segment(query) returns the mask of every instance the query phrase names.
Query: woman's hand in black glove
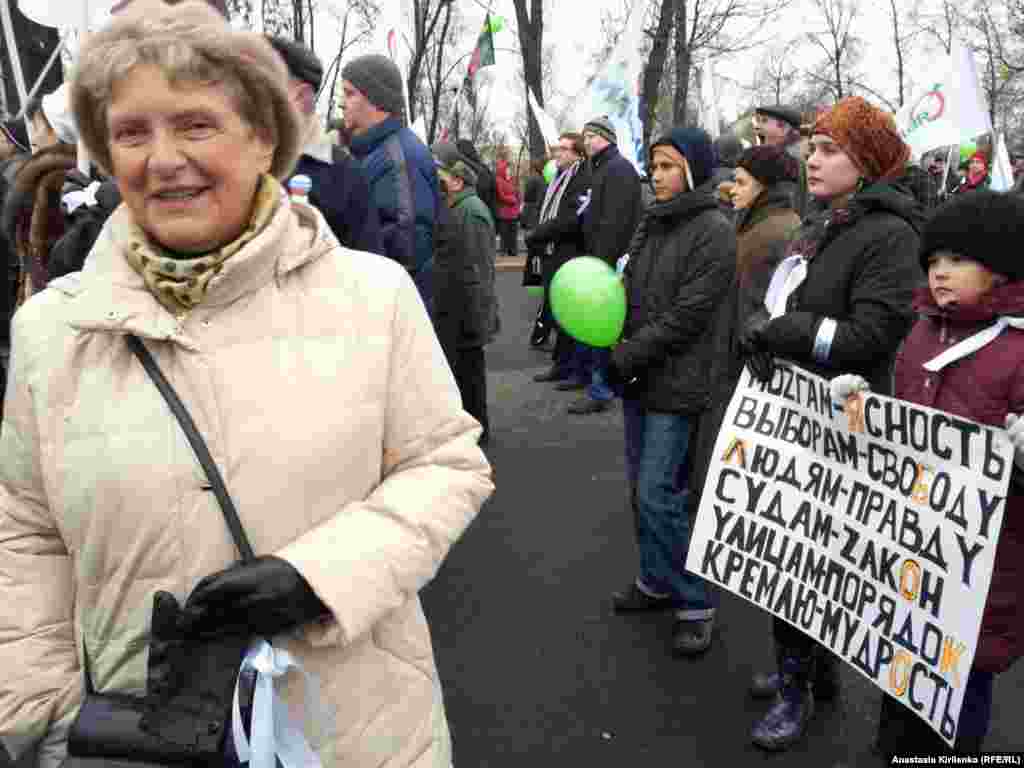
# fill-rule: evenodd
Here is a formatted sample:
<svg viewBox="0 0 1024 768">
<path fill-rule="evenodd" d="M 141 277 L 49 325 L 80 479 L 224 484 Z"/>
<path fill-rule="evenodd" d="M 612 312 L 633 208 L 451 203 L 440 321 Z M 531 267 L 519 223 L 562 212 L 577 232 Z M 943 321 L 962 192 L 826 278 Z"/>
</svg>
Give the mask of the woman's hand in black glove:
<svg viewBox="0 0 1024 768">
<path fill-rule="evenodd" d="M 211 638 L 242 633 L 253 635 L 271 636 L 318 619 L 330 612 L 301 575 L 286 561 L 273 555 L 259 556 L 249 563 L 242 563 L 202 579 L 187 599 L 181 618 L 182 631 L 190 638 Z"/>
<path fill-rule="evenodd" d="M 771 320 L 769 313 L 762 308 L 750 315 L 746 320 L 741 328 L 738 340 L 741 352 L 746 356 L 750 356 L 759 350 L 759 336 L 761 332 L 768 324 Z"/>
</svg>

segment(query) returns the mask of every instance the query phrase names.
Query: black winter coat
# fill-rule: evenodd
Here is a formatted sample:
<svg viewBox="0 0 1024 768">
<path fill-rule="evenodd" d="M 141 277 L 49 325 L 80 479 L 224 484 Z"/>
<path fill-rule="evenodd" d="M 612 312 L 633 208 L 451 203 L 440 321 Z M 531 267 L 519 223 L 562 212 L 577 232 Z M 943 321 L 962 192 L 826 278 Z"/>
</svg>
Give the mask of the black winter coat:
<svg viewBox="0 0 1024 768">
<path fill-rule="evenodd" d="M 555 273 L 568 261 L 584 254 L 584 242 L 580 216 L 576 213 L 585 200 L 591 185 L 591 178 L 588 166 L 584 162 L 569 183 L 561 199 L 561 203 L 553 218 L 540 224 L 527 236 L 527 244 L 530 249 L 540 247 L 542 254 L 542 263 L 543 285 L 548 286 Z"/>
<path fill-rule="evenodd" d="M 637 376 L 638 382 L 627 395 L 638 397 L 648 410 L 686 414 L 700 413 L 709 402 L 715 334 L 712 321 L 734 278 L 737 239 L 732 225 L 720 211 L 714 196 L 694 191 L 649 208 L 633 242 L 625 272 L 628 307 L 623 339 L 612 351 L 612 365 L 624 382 Z"/>
<path fill-rule="evenodd" d="M 770 321 L 757 338 L 758 347 L 828 378 L 845 372 L 862 375 L 870 381 L 873 390 L 887 395 L 891 390 L 891 370 L 897 348 L 916 318 L 911 306 L 913 290 L 924 280 L 918 261 L 919 234 L 925 221 L 923 210 L 906 188 L 895 184 L 879 183 L 863 190 L 852 198 L 846 215 L 836 217 L 832 210 L 806 220 L 796 240 L 815 239 L 819 245 L 809 264 L 807 278 L 789 298 L 785 315 Z M 838 322 L 827 360 L 816 360 L 811 353 L 823 318 L 831 318 Z"/>
<path fill-rule="evenodd" d="M 544 198 L 547 185 L 541 175 L 533 174 L 526 179 L 523 197 L 523 206 L 520 223 L 523 228 L 532 229 L 537 226 L 541 206 Z"/>
<path fill-rule="evenodd" d="M 591 160 L 591 197 L 583 216 L 583 233 L 587 254 L 601 259 L 612 266 L 626 253 L 642 214 L 642 197 L 640 177 L 632 164 L 620 154 L 615 145 L 611 145 Z"/>
</svg>

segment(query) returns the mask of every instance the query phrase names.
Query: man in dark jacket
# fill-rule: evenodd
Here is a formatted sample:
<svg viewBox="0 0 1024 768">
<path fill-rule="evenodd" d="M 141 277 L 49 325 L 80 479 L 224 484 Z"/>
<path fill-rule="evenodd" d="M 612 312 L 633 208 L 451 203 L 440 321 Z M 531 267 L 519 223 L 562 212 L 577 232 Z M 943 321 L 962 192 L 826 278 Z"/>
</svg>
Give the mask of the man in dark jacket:
<svg viewBox="0 0 1024 768">
<path fill-rule="evenodd" d="M 583 254 L 583 240 L 579 211 L 588 198 L 591 183 L 589 169 L 584 159 L 585 153 L 582 135 L 570 132 L 560 135 L 556 158 L 558 174 L 547 189 L 540 209 L 538 226 L 526 236 L 527 251 L 540 250 L 545 302 L 535 324 L 534 336 L 541 335 L 545 338 L 556 324 L 550 306 L 550 284 L 556 272 L 568 261 Z M 582 372 L 576 369 L 577 359 L 573 353 L 575 341 L 559 327 L 553 354 L 553 365 L 549 370 L 534 377 L 535 381 L 573 382 L 582 378 Z"/>
<path fill-rule="evenodd" d="M 627 251 L 642 211 L 642 197 L 640 177 L 633 165 L 618 152 L 616 129 L 606 115 L 587 122 L 582 133 L 591 168 L 591 191 L 589 199 L 581 208 L 586 254 L 601 259 L 613 267 Z M 586 414 L 602 411 L 609 407 L 614 395 L 607 382 L 608 351 L 577 343 L 576 349 L 583 378 L 580 388 L 586 389 L 586 395 L 569 406 L 569 413 Z"/>
<path fill-rule="evenodd" d="M 801 219 L 807 214 L 808 198 L 805 172 L 801 146 L 801 115 L 799 111 L 782 105 L 761 105 L 756 108 L 753 120 L 758 143 L 764 145 L 781 147 L 801 164 L 800 180 L 791 186 L 793 205 Z"/>
<path fill-rule="evenodd" d="M 434 297 L 431 282 L 433 258 L 433 232 L 437 209 L 443 204 L 433 158 L 430 151 L 404 123 L 404 83 L 398 68 L 387 56 L 372 54 L 353 59 L 342 70 L 345 126 L 352 132 L 351 151 L 362 163 L 368 175 L 372 194 L 381 220 L 384 255 L 403 265 L 411 274 L 429 311 Z"/>
<path fill-rule="evenodd" d="M 735 272 L 736 240 L 733 226 L 720 211 L 715 196 L 699 190 L 712 173 L 715 161 L 710 138 L 701 128 L 677 128 L 651 146 L 651 170 L 657 202 L 649 208 L 630 247 L 625 271 L 628 313 L 622 340 L 611 352 L 612 377 L 624 383 L 623 404 L 627 461 L 640 558 L 639 576 L 624 590 L 612 596 L 616 612 L 675 610 L 672 653 L 690 656 L 705 652 L 710 647 L 717 595 L 708 583 L 685 569 L 691 531 L 686 467 L 693 422 L 709 405 L 715 334 L 712 321 L 730 286 Z"/>
<path fill-rule="evenodd" d="M 464 409 L 480 422 L 484 429 L 479 442 L 486 443 L 489 438 L 489 421 L 487 412 L 485 347 L 499 330 L 495 287 L 495 226 L 487 208 L 475 193 L 476 174 L 452 143 L 439 143 L 433 149 L 446 202 L 451 209 L 453 226 L 443 234 L 453 241 L 446 256 L 455 256 L 450 260 L 446 259 L 445 293 L 436 309 L 438 313 L 455 314 L 459 320 L 457 332 L 453 327 L 452 318 L 446 318 L 442 325 L 450 351 L 450 363 L 463 400 Z"/>
<path fill-rule="evenodd" d="M 460 139 L 455 142 L 457 149 L 464 159 L 477 175 L 477 182 L 476 189 L 478 198 L 485 203 L 491 213 L 493 220 L 497 221 L 497 204 L 496 179 L 494 174 L 481 158 L 477 150 L 468 139 Z"/>
<path fill-rule="evenodd" d="M 281 37 L 268 36 L 269 41 L 286 63 L 290 76 L 290 94 L 300 113 L 305 117 L 307 128 L 306 141 L 293 174 L 308 176 L 312 182 L 308 200 L 322 212 L 340 244 L 352 249 L 383 254 L 379 217 L 367 176 L 361 165 L 344 150 L 331 142 L 321 128 L 315 109 L 316 95 L 322 85 L 323 67 L 315 53 L 302 43 Z"/>
</svg>

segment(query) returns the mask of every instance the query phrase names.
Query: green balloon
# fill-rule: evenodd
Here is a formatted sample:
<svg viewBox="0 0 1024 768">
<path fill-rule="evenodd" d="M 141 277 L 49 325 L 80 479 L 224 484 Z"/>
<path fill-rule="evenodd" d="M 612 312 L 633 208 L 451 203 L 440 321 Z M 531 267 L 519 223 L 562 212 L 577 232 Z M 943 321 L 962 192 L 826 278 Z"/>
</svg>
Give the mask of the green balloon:
<svg viewBox="0 0 1024 768">
<path fill-rule="evenodd" d="M 493 16 L 490 20 L 490 31 L 494 34 L 499 33 L 504 26 L 505 20 L 502 16 Z"/>
<path fill-rule="evenodd" d="M 553 313 L 558 323 L 570 336 L 591 347 L 610 347 L 618 341 L 624 325 L 626 314 L 626 300 L 625 287 L 614 270 L 602 260 L 588 256 L 571 259 L 556 272 L 550 286 L 550 300 Z"/>
<path fill-rule="evenodd" d="M 961 163 L 968 161 L 970 157 L 976 153 L 978 149 L 977 144 L 972 142 L 960 146 L 959 150 Z"/>
<path fill-rule="evenodd" d="M 543 286 L 527 286 L 527 292 L 529 296 L 543 297 L 544 293 L 544 289 Z"/>
<path fill-rule="evenodd" d="M 543 171 L 543 177 L 546 183 L 550 184 L 557 174 L 557 166 L 553 160 L 549 160 L 545 165 Z"/>
</svg>

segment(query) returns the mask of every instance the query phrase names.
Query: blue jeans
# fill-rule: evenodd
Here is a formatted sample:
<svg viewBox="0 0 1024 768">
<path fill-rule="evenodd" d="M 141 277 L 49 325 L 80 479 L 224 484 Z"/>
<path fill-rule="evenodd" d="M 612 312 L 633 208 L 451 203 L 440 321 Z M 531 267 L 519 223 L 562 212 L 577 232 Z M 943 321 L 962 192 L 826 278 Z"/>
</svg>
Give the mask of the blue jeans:
<svg viewBox="0 0 1024 768">
<path fill-rule="evenodd" d="M 591 399 L 601 401 L 611 401 L 615 396 L 608 383 L 607 371 L 610 358 L 610 349 L 590 347 L 580 342 L 576 342 L 574 352 L 574 363 L 573 368 L 581 383 L 586 384 L 586 395 Z"/>
<path fill-rule="evenodd" d="M 688 417 L 676 414 L 648 411 L 638 399 L 623 399 L 627 468 L 635 515 L 637 541 L 640 557 L 640 572 L 636 585 L 655 597 L 671 596 L 677 608 L 677 617 L 686 620 L 701 620 L 713 618 L 719 594 L 708 582 L 685 569 L 691 534 L 689 507 L 690 493 L 687 487 L 687 464 L 691 425 Z"/>
</svg>

